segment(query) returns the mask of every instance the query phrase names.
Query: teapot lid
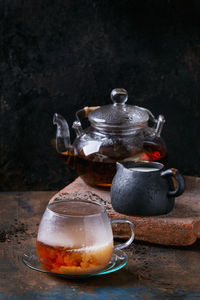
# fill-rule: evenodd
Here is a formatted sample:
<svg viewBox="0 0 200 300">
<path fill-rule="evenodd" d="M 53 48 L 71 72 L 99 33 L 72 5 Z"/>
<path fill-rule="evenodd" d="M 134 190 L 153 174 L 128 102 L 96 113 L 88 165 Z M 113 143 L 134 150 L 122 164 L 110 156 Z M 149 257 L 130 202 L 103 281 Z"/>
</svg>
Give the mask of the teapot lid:
<svg viewBox="0 0 200 300">
<path fill-rule="evenodd" d="M 91 124 L 97 127 L 110 129 L 127 129 L 131 127 L 140 127 L 145 126 L 149 119 L 149 111 L 144 108 L 138 107 L 139 106 L 126 105 L 128 98 L 128 94 L 126 90 L 122 88 L 117 88 L 111 91 L 111 99 L 113 102 L 113 104 L 101 106 L 101 107 L 89 113 L 88 118 Z"/>
</svg>

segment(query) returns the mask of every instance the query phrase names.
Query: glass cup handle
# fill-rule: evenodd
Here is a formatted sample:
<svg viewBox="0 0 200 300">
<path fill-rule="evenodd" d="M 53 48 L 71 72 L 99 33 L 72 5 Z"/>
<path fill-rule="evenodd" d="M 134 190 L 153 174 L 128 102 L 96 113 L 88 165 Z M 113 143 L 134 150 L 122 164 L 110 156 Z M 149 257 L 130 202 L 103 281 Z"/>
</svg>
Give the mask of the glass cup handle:
<svg viewBox="0 0 200 300">
<path fill-rule="evenodd" d="M 114 247 L 115 250 L 122 249 L 127 247 L 133 242 L 134 238 L 134 227 L 133 223 L 128 220 L 122 219 L 113 219 L 112 221 L 111 219 L 111 224 L 115 224 L 119 223 L 128 224 L 130 227 L 131 231 L 131 235 L 129 239 L 124 243 L 116 245 Z"/>
</svg>

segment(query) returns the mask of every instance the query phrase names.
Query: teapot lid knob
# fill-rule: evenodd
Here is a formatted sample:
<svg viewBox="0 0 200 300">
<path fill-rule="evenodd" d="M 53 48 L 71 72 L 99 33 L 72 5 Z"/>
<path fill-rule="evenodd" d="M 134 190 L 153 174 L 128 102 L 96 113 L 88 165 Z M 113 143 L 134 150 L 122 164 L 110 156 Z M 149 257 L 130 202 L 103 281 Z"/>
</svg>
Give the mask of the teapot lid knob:
<svg viewBox="0 0 200 300">
<path fill-rule="evenodd" d="M 111 91 L 111 100 L 113 101 L 114 105 L 119 105 L 117 104 L 123 105 L 127 102 L 128 98 L 128 93 L 125 89 L 121 88 L 116 88 Z"/>
</svg>

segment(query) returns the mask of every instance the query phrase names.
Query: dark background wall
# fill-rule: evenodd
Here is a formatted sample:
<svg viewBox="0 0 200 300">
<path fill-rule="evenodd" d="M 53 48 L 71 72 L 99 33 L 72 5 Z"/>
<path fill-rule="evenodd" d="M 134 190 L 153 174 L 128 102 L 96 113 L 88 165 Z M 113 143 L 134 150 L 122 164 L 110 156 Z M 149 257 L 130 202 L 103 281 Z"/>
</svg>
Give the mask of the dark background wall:
<svg viewBox="0 0 200 300">
<path fill-rule="evenodd" d="M 76 110 L 86 105 L 94 105 L 110 103 L 109 94 L 114 87 L 125 87 L 129 93 L 129 103 L 146 107 L 156 115 L 163 113 L 167 121 L 163 133 L 169 152 L 169 165 L 178 168 L 185 174 L 200 175 L 200 34 L 200 1 L 154 0 L 149 1 L 133 0 L 81 0 L 77 1 L 73 0 L 0 0 L 0 124 L 0 190 L 55 189 L 63 187 L 74 178 L 75 174 L 62 163 L 53 146 L 56 128 L 52 125 L 52 118 L 55 111 L 64 115 L 71 126 Z"/>
</svg>

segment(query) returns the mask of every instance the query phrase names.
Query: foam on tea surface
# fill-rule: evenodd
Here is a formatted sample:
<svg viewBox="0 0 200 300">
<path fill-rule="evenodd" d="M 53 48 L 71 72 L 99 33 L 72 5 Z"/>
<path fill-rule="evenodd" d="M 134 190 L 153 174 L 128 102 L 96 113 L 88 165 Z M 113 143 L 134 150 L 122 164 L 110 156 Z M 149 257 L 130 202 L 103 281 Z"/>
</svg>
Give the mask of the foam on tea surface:
<svg viewBox="0 0 200 300">
<path fill-rule="evenodd" d="M 94 224 L 86 224 L 85 227 L 81 224 L 62 224 L 64 225 L 58 229 L 60 230 L 55 230 L 56 226 L 52 226 L 46 222 L 46 226 L 44 222 L 44 226 L 48 227 L 44 230 L 40 227 L 38 234 L 38 240 L 43 243 L 48 245 L 55 246 L 74 248 L 79 249 L 86 246 L 90 247 L 91 246 L 98 246 L 96 247 L 102 246 L 112 241 L 112 234 L 108 230 L 106 231 L 103 225 L 99 223 L 98 225 Z"/>
<path fill-rule="evenodd" d="M 133 167 L 135 168 L 130 168 L 128 169 L 132 171 L 145 172 L 150 172 L 157 171 L 160 169 L 156 168 L 154 168 L 150 167 L 152 168 L 148 167 Z"/>
</svg>

